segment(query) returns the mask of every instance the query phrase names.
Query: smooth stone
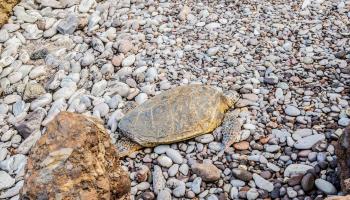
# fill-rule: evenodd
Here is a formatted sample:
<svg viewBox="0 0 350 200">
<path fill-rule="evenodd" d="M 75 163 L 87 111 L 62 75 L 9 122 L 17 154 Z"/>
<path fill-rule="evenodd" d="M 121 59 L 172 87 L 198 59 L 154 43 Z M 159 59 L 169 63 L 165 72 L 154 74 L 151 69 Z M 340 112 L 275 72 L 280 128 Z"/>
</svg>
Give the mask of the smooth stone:
<svg viewBox="0 0 350 200">
<path fill-rule="evenodd" d="M 230 183 L 232 186 L 233 187 L 241 187 L 245 186 L 246 183 L 244 181 L 240 180 L 231 180 Z"/>
<path fill-rule="evenodd" d="M 258 191 L 254 188 L 252 188 L 248 190 L 247 195 L 247 199 L 249 200 L 253 200 L 257 199 L 259 195 Z"/>
<path fill-rule="evenodd" d="M 15 116 L 17 116 L 23 112 L 25 111 L 25 109 L 26 105 L 24 101 L 17 101 L 17 102 L 13 104 L 12 111 Z"/>
<path fill-rule="evenodd" d="M 152 168 L 154 168 L 152 175 L 153 181 L 152 179 L 153 185 L 153 190 L 155 193 L 156 195 L 157 193 L 159 198 L 160 193 L 166 186 L 166 181 L 163 175 L 162 170 L 159 166 L 156 165 Z"/>
<path fill-rule="evenodd" d="M 17 149 L 17 153 L 24 154 L 24 155 L 28 153 L 29 151 L 35 144 L 40 138 L 41 137 L 41 133 L 40 130 L 36 130 L 38 131 L 35 131 L 26 138 L 20 145 Z"/>
<path fill-rule="evenodd" d="M 18 181 L 15 186 L 7 190 L 2 192 L 0 195 L 0 199 L 4 199 L 18 195 L 24 184 L 24 181 L 22 180 L 20 181 Z M 13 198 L 10 199 L 13 200 Z"/>
<path fill-rule="evenodd" d="M 52 97 L 51 93 L 48 93 L 44 94 L 32 101 L 30 107 L 31 110 L 35 110 L 37 108 L 41 107 L 45 107 L 45 106 L 50 104 L 52 101 Z"/>
<path fill-rule="evenodd" d="M 236 178 L 241 180 L 244 181 L 248 182 L 248 181 L 252 180 L 253 176 L 252 173 L 249 172 L 249 171 L 242 169 L 232 169 L 232 172 L 233 174 Z"/>
<path fill-rule="evenodd" d="M 306 192 L 311 191 L 314 187 L 315 182 L 315 178 L 313 174 L 309 173 L 308 173 L 304 175 L 301 181 L 301 185 L 303 190 Z"/>
<path fill-rule="evenodd" d="M 160 155 L 161 154 L 163 154 L 167 152 L 165 151 L 171 147 L 168 145 L 159 145 L 154 148 L 154 152 Z"/>
<path fill-rule="evenodd" d="M 79 12 L 85 13 L 88 12 L 93 5 L 96 4 L 95 0 L 82 0 L 80 3 L 79 8 Z"/>
<path fill-rule="evenodd" d="M 122 62 L 122 66 L 125 67 L 130 67 L 135 62 L 136 58 L 136 56 L 134 55 L 129 55 L 129 56 L 125 58 Z"/>
<path fill-rule="evenodd" d="M 195 194 L 199 194 L 201 191 L 200 192 L 200 188 L 202 181 L 203 180 L 199 177 L 196 177 L 193 181 L 191 185 L 191 189 Z"/>
<path fill-rule="evenodd" d="M 177 164 L 175 164 L 171 166 L 168 170 L 168 175 L 170 176 L 174 176 L 178 173 L 179 169 L 179 165 Z"/>
<path fill-rule="evenodd" d="M 314 146 L 314 145 L 320 141 L 321 141 L 325 140 L 325 136 L 322 134 L 314 134 L 316 135 L 312 135 L 304 137 L 298 140 L 294 143 L 294 147 L 297 149 L 309 149 Z"/>
<path fill-rule="evenodd" d="M 94 84 L 91 90 L 91 94 L 94 96 L 100 97 L 98 96 L 100 96 L 104 93 L 107 86 L 107 82 L 106 80 L 102 80 Z"/>
<path fill-rule="evenodd" d="M 212 142 L 210 142 L 208 146 L 210 150 L 212 150 L 218 152 L 222 150 L 222 143 L 214 141 Z"/>
<path fill-rule="evenodd" d="M 170 148 L 166 150 L 166 154 L 173 162 L 177 164 L 181 164 L 183 162 L 183 158 L 180 153 L 179 151 L 178 151 Z"/>
<path fill-rule="evenodd" d="M 258 187 L 269 192 L 271 192 L 273 189 L 274 188 L 272 183 L 266 180 L 259 175 L 254 173 L 253 176 L 254 181 L 257 186 Z"/>
<path fill-rule="evenodd" d="M 211 142 L 214 141 L 214 138 L 212 134 L 204 134 L 206 135 L 202 135 L 195 138 L 196 141 L 203 144 L 206 144 Z"/>
<path fill-rule="evenodd" d="M 186 164 L 182 164 L 179 169 L 179 170 L 183 175 L 187 176 L 189 171 L 189 166 Z"/>
<path fill-rule="evenodd" d="M 313 167 L 308 165 L 302 164 L 292 164 L 288 165 L 285 169 L 284 174 L 285 177 L 293 176 L 291 175 L 305 174 L 308 170 L 313 169 Z"/>
<path fill-rule="evenodd" d="M 289 105 L 287 105 L 284 111 L 285 111 L 286 114 L 290 116 L 298 116 L 302 113 L 301 112 L 297 107 Z"/>
<path fill-rule="evenodd" d="M 148 98 L 148 97 L 146 93 L 142 93 L 138 94 L 135 98 L 136 103 L 139 105 L 140 105 L 149 99 Z"/>
<path fill-rule="evenodd" d="M 158 157 L 157 160 L 157 161 L 161 166 L 166 167 L 168 168 L 172 166 L 173 163 L 171 159 L 168 157 L 164 155 L 162 155 Z"/>
<path fill-rule="evenodd" d="M 304 137 L 312 135 L 312 129 L 298 129 L 292 134 L 292 138 L 295 140 L 298 140 Z"/>
<path fill-rule="evenodd" d="M 15 183 L 15 179 L 10 176 L 9 174 L 4 171 L 0 171 L 0 190 L 6 189 L 12 187 Z"/>
<path fill-rule="evenodd" d="M 345 117 L 342 117 L 344 118 L 340 118 L 338 121 L 338 123 L 340 126 L 344 126 L 344 127 L 349 125 L 350 123 L 350 119 Z"/>
<path fill-rule="evenodd" d="M 158 193 L 157 200 L 172 200 L 172 198 L 171 193 L 167 190 L 162 190 Z"/>
<path fill-rule="evenodd" d="M 337 189 L 335 188 L 333 184 L 325 180 L 318 178 L 320 179 L 316 179 L 315 182 L 316 187 L 323 192 L 329 195 L 333 195 L 337 193 Z"/>
<path fill-rule="evenodd" d="M 62 20 L 61 20 L 57 26 L 57 31 L 61 33 L 62 34 L 73 34 L 77 28 L 78 26 L 79 21 L 78 17 L 74 14 L 69 14 L 66 19 Z"/>
<path fill-rule="evenodd" d="M 212 182 L 216 181 L 220 179 L 221 171 L 214 165 L 210 163 L 196 163 L 191 166 L 193 173 L 197 174 L 197 176 L 201 177 L 203 181 Z"/>
</svg>

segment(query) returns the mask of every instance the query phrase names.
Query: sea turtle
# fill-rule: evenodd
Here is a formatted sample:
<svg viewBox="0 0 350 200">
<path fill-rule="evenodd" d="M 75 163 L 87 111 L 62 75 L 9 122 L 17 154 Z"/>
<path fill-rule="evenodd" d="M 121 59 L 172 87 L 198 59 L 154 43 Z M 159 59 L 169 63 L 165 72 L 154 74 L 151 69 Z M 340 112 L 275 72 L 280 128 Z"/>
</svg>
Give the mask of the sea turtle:
<svg viewBox="0 0 350 200">
<path fill-rule="evenodd" d="M 118 140 L 117 145 L 121 156 L 127 155 L 143 147 L 153 147 L 162 144 L 168 144 L 186 140 L 211 132 L 223 122 L 222 131 L 223 139 L 223 147 L 227 147 L 239 140 L 239 133 L 241 128 L 241 124 L 234 112 L 229 112 L 225 117 L 225 112 L 230 108 L 232 108 L 239 98 L 239 94 L 235 91 L 222 92 L 215 88 L 210 86 L 196 84 L 192 85 L 180 86 L 161 93 L 150 99 L 128 112 L 118 123 L 118 127 L 122 135 L 125 136 Z"/>
</svg>

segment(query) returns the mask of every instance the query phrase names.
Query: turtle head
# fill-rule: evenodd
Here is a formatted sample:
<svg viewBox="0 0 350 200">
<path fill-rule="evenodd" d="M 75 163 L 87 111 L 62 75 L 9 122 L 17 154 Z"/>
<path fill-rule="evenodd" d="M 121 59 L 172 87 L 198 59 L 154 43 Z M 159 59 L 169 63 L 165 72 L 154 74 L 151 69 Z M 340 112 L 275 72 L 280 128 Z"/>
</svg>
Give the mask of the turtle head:
<svg viewBox="0 0 350 200">
<path fill-rule="evenodd" d="M 240 96 L 238 92 L 233 90 L 227 90 L 229 91 L 225 91 L 224 94 L 225 97 L 228 105 L 230 106 L 228 107 L 232 107 L 236 104 L 240 98 Z"/>
</svg>

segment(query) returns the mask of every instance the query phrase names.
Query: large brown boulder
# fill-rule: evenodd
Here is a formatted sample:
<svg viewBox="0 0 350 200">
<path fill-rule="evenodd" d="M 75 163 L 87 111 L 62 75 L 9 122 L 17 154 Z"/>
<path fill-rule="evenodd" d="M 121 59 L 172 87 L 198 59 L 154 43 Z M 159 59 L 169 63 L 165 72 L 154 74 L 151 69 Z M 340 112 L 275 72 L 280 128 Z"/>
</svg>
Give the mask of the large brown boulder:
<svg viewBox="0 0 350 200">
<path fill-rule="evenodd" d="M 336 152 L 338 164 L 338 167 L 340 171 L 340 175 L 339 176 L 342 190 L 345 194 L 349 194 L 350 192 L 350 126 L 348 126 L 344 131 L 340 138 L 339 139 L 337 144 L 336 145 Z"/>
<path fill-rule="evenodd" d="M 48 125 L 46 133 L 40 139 L 33 148 L 29 156 L 27 166 L 24 186 L 21 192 L 23 199 L 86 199 L 90 200 L 99 199 L 129 199 L 130 183 L 128 174 L 121 168 L 118 155 L 114 146 L 110 143 L 110 139 L 103 126 L 97 119 L 78 114 L 66 112 L 61 112 Z"/>
</svg>

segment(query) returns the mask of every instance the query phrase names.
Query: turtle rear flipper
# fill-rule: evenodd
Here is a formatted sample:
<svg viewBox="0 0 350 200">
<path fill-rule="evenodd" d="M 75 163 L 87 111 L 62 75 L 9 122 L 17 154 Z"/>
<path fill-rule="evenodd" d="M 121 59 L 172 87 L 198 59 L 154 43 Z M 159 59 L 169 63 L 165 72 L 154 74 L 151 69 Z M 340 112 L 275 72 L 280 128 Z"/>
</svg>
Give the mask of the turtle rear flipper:
<svg viewBox="0 0 350 200">
<path fill-rule="evenodd" d="M 119 157 L 123 157 L 128 156 L 137 151 L 143 148 L 142 146 L 129 140 L 128 139 L 123 137 L 118 140 L 115 145 L 116 145 L 117 151 L 119 155 Z"/>
<path fill-rule="evenodd" d="M 231 111 L 226 114 L 224 120 L 222 124 L 222 142 L 224 150 L 225 150 L 233 144 L 239 142 L 241 138 L 241 133 L 240 135 L 242 123 L 240 119 L 238 117 L 238 112 Z"/>
</svg>

